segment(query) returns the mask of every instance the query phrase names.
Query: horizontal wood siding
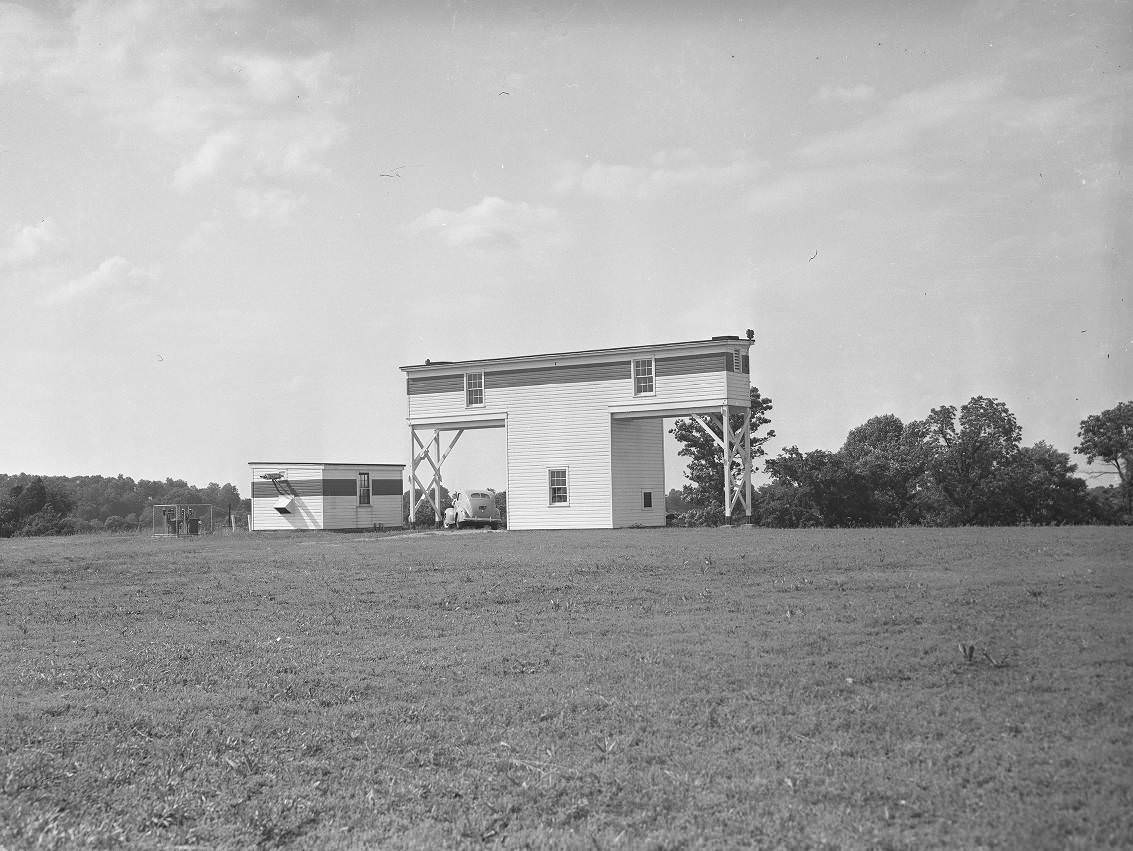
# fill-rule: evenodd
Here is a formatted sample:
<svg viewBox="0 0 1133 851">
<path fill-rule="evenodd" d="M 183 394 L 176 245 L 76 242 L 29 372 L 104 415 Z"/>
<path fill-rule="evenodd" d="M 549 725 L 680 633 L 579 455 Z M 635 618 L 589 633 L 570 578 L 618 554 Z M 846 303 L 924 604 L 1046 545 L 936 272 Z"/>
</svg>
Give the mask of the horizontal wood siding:
<svg viewBox="0 0 1133 851">
<path fill-rule="evenodd" d="M 323 466 L 319 464 L 280 464 L 251 465 L 252 486 L 251 490 L 252 513 L 251 524 L 253 531 L 280 531 L 322 528 L 322 510 L 321 482 L 323 475 Z M 285 493 L 303 491 L 303 495 L 296 496 L 294 506 L 290 514 L 281 514 L 273 507 L 280 494 L 270 480 L 260 479 L 261 475 L 267 473 L 283 473 L 285 478 L 279 481 L 279 486 Z"/>
<path fill-rule="evenodd" d="M 407 392 L 409 396 L 437 393 L 464 393 L 464 373 L 456 375 L 440 375 L 408 377 L 407 382 Z"/>
<path fill-rule="evenodd" d="M 727 396 L 732 379 L 725 369 L 725 346 L 718 351 L 656 358 L 655 393 L 634 396 L 630 360 L 522 369 L 485 370 L 484 404 L 469 409 L 465 404 L 462 374 L 455 376 L 461 384 L 434 384 L 434 391 L 409 394 L 410 421 L 458 421 L 469 416 L 507 418 L 508 525 L 511 529 L 606 528 L 617 525 L 664 524 L 664 482 L 660 419 L 653 417 L 627 425 L 618 431 L 627 455 L 619 460 L 616 475 L 612 465 L 612 440 L 615 427 L 611 423 L 612 408 L 622 413 L 661 407 L 719 405 Z M 548 469 L 561 467 L 569 470 L 569 505 L 549 505 Z M 654 491 L 654 510 L 647 512 L 641 510 L 641 490 Z M 616 481 L 619 492 L 616 502 L 635 514 L 614 513 Z M 736 397 L 746 403 L 746 382 Z"/>
<path fill-rule="evenodd" d="M 320 464 L 281 464 L 277 465 L 256 465 L 251 467 L 253 481 L 265 481 L 270 487 L 270 482 L 260 479 L 261 474 L 283 472 L 287 481 L 298 481 L 319 480 L 323 478 L 324 465 Z"/>
<path fill-rule="evenodd" d="M 639 402 L 643 405 L 669 403 L 676 405 L 724 397 L 732 377 L 722 369 L 723 356 L 718 354 L 714 357 L 721 368 L 710 372 L 671 372 L 655 379 L 655 393 L 635 396 L 628 362 L 621 366 L 614 377 L 595 381 L 568 381 L 562 384 L 551 382 L 505 386 L 494 385 L 487 375 L 485 379 L 484 405 L 466 407 L 464 393 L 433 393 L 409 396 L 409 418 L 419 420 L 459 419 L 466 416 L 514 415 L 513 400 L 529 397 L 545 404 L 557 404 L 557 388 L 573 387 L 600 388 L 594 402 L 600 399 L 603 408 L 611 404 Z M 733 376 L 746 381 L 746 375 Z"/>
<path fill-rule="evenodd" d="M 402 526 L 402 496 L 400 492 L 396 495 L 372 496 L 370 505 L 364 506 L 358 505 L 356 496 L 333 496 L 324 498 L 323 527 L 328 530 L 361 529 L 369 529 L 378 524 L 388 527 Z"/>
<path fill-rule="evenodd" d="M 656 382 L 656 391 L 653 396 L 637 397 L 641 401 L 649 403 L 663 402 L 678 405 L 684 402 L 693 402 L 710 398 L 722 398 L 726 391 L 726 373 L 722 371 L 707 373 L 691 373 L 668 376 L 663 378 L 659 377 Z"/>
<path fill-rule="evenodd" d="M 658 378 L 679 375 L 725 371 L 725 357 L 719 353 L 708 353 L 656 358 L 655 363 L 656 374 Z"/>
<path fill-rule="evenodd" d="M 747 407 L 750 403 L 750 376 L 743 373 L 727 373 L 727 392 L 729 404 L 742 407 Z"/>
<path fill-rule="evenodd" d="M 455 393 L 434 393 L 409 396 L 409 417 L 417 419 L 443 419 L 463 416 L 471 412 L 479 413 L 490 412 L 499 410 L 499 405 L 486 401 L 485 405 L 470 408 L 465 405 L 465 398 L 463 390 Z"/>
<path fill-rule="evenodd" d="M 252 465 L 252 527 L 254 531 L 313 529 L 367 529 L 377 524 L 388 526 L 401 526 L 402 472 L 398 465 L 300 464 L 282 464 L 276 465 Z M 284 472 L 287 478 L 279 481 L 279 488 L 294 498 L 294 505 L 290 514 L 282 514 L 273 507 L 280 496 L 273 482 L 259 478 L 262 473 Z M 369 472 L 371 482 L 371 505 L 362 507 L 357 504 L 357 476 L 358 472 Z"/>
<path fill-rule="evenodd" d="M 508 527 L 514 529 L 610 528 L 611 520 L 609 416 L 601 402 L 614 382 L 578 383 L 500 390 L 501 401 L 508 405 L 507 453 L 508 459 Z M 548 468 L 568 468 L 569 505 L 549 505 Z"/>
<path fill-rule="evenodd" d="M 403 479 L 401 467 L 386 466 L 331 464 L 325 467 L 326 478 L 340 483 L 341 487 L 336 490 L 336 494 L 324 496 L 323 528 L 329 530 L 369 529 L 378 524 L 388 527 L 402 525 L 402 491 Z M 358 505 L 357 475 L 363 472 L 370 474 L 371 500 L 370 505 Z"/>
<path fill-rule="evenodd" d="M 323 506 L 324 498 L 320 496 L 310 497 L 296 497 L 290 513 L 281 515 L 274 507 L 278 495 L 274 495 L 269 498 L 252 498 L 253 519 L 253 530 L 258 531 L 311 529 L 323 529 Z"/>
<path fill-rule="evenodd" d="M 650 419 L 614 420 L 612 424 L 613 522 L 614 527 L 641 526 L 664 526 L 665 512 L 663 437 L 663 421 L 659 418 Z M 643 509 L 643 491 L 651 491 L 653 504 L 650 509 Z"/>
<path fill-rule="evenodd" d="M 485 373 L 485 389 L 494 388 L 533 387 L 542 385 L 617 380 L 622 379 L 630 374 L 630 362 L 626 360 L 596 364 L 577 364 L 530 369 L 498 370 Z"/>
</svg>

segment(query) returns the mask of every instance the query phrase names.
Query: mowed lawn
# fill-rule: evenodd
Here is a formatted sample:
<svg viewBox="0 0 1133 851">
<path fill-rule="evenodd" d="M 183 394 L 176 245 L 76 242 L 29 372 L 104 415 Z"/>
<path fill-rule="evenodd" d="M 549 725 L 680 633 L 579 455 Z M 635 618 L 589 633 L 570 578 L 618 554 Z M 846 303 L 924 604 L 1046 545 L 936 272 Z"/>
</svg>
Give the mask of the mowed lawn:
<svg viewBox="0 0 1133 851">
<path fill-rule="evenodd" d="M 1092 848 L 1133 846 L 1133 528 L 855 530 L 674 529 L 555 533 L 285 534 L 173 540 L 105 537 L 0 541 L 0 846 L 409 847 L 597 847 Z"/>
</svg>

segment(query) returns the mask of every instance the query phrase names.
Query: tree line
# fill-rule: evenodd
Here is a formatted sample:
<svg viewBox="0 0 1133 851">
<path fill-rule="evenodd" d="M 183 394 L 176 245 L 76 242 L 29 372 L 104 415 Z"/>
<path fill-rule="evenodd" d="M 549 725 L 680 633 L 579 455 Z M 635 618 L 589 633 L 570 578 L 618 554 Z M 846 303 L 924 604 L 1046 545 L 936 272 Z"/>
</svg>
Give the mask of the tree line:
<svg viewBox="0 0 1133 851">
<path fill-rule="evenodd" d="M 1004 525 L 1133 522 L 1133 401 L 1084 418 L 1075 450 L 1092 464 L 1099 459 L 1113 468 L 1116 484 L 1089 488 L 1068 455 L 1043 441 L 1023 447 L 1021 429 L 1006 403 L 978 395 L 959 408 L 948 404 L 932 409 L 925 419 L 905 422 L 893 414 L 878 415 L 850 431 L 840 449 L 803 452 L 793 445 L 763 464 L 771 480 L 753 493 L 752 520 L 764 526 L 791 527 Z M 684 525 L 714 525 L 724 522 L 722 495 L 725 474 L 722 449 L 696 422 L 681 418 L 671 431 L 681 445 L 680 455 L 689 458 L 687 486 L 678 494 L 670 492 L 668 510 Z M 768 429 L 773 402 L 753 386 L 749 422 L 753 468 L 765 455 L 764 444 L 776 434 Z M 743 466 L 736 464 L 727 473 L 739 484 Z M 733 432 L 744 428 L 744 415 L 732 417 Z"/>
<path fill-rule="evenodd" d="M 137 481 L 121 474 L 115 477 L 91 476 L 44 476 L 0 473 L 0 537 L 70 534 L 95 531 L 137 531 L 150 528 L 153 505 L 158 504 L 212 504 L 218 524 L 226 522 L 230 508 L 238 526 L 245 524 L 250 502 L 242 498 L 236 485 L 211 483 L 201 488 L 180 479 L 167 478 L 163 481 L 142 479 Z"/>
</svg>

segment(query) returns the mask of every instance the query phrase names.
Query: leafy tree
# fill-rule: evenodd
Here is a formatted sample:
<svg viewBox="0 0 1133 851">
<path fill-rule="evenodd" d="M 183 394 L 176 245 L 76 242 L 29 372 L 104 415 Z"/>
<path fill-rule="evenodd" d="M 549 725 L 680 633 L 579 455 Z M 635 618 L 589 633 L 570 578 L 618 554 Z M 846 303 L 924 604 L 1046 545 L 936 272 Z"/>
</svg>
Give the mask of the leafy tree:
<svg viewBox="0 0 1133 851">
<path fill-rule="evenodd" d="M 683 488 L 684 499 L 691 505 L 706 509 L 723 503 L 724 471 L 723 451 L 719 444 L 691 419 L 678 419 L 670 431 L 682 446 L 677 454 L 689 458 L 687 476 L 691 483 Z M 760 429 L 770 424 L 769 414 L 772 409 L 772 399 L 762 396 L 754 385 L 750 391 L 750 417 L 747 424 L 751 445 L 751 462 L 754 470 L 756 460 L 766 454 L 763 445 L 776 435 L 773 429 L 761 434 Z M 729 472 L 734 484 L 738 484 L 742 476 L 742 452 L 737 452 L 737 461 Z M 730 416 L 730 423 L 733 433 L 744 428 L 744 413 Z M 722 439 L 723 435 L 713 422 L 708 421 L 715 434 Z"/>
<path fill-rule="evenodd" d="M 230 504 L 239 523 L 243 521 L 250 506 L 248 500 L 242 500 L 236 486 L 212 483 L 202 489 L 189 486 L 182 480 L 168 479 L 163 482 L 142 480 L 138 482 L 120 474 L 116 477 L 84 476 L 79 477 L 12 475 L 0 473 L 0 492 L 7 490 L 7 498 L 0 498 L 0 536 L 39 533 L 61 534 L 100 528 L 108 517 L 125 517 L 128 525 L 136 529 L 148 523 L 152 504 L 166 502 L 190 502 L 211 503 L 218 512 L 217 517 L 225 519 Z M 49 516 L 30 524 L 30 518 L 36 517 L 45 511 Z"/>
<path fill-rule="evenodd" d="M 824 526 L 824 520 L 818 508 L 811 497 L 797 484 L 780 479 L 761 486 L 755 496 L 760 525 L 781 528 L 804 528 Z"/>
<path fill-rule="evenodd" d="M 850 432 L 839 454 L 864 487 L 865 503 L 855 511 L 863 524 L 887 526 L 917 523 L 921 518 L 917 502 L 932 453 L 928 443 L 928 427 L 924 422 L 915 421 L 905 424 L 892 413 L 872 418 Z"/>
<path fill-rule="evenodd" d="M 1070 456 L 1041 441 L 1030 447 L 1023 447 L 1015 454 L 1003 471 L 1005 503 L 1000 509 L 1003 522 L 1043 525 L 1054 523 L 1077 523 L 1089 521 L 1092 516 L 1091 506 L 1086 497 L 1086 482 L 1074 475 L 1077 466 L 1070 462 Z"/>
<path fill-rule="evenodd" d="M 1005 404 L 995 399 L 979 396 L 973 398 L 960 409 L 958 421 L 955 406 L 942 406 L 932 410 L 925 423 L 927 444 L 933 452 L 928 465 L 934 492 L 926 494 L 923 503 L 932 519 L 945 525 L 990 525 L 1012 521 L 1003 511 L 1009 503 L 1002 474 L 1018 449 L 1022 430 Z"/>
<path fill-rule="evenodd" d="M 1108 524 L 1115 524 L 1129 521 L 1130 515 L 1124 511 L 1124 496 L 1119 487 L 1112 486 L 1097 486 L 1088 489 L 1086 496 L 1092 521 Z"/>
<path fill-rule="evenodd" d="M 682 513 L 693 507 L 685 500 L 682 490 L 672 487 L 666 496 L 665 501 L 666 513 Z"/>
<path fill-rule="evenodd" d="M 1100 459 L 1114 467 L 1114 471 L 1118 477 L 1124 512 L 1133 515 L 1133 424 L 1133 401 L 1119 403 L 1115 407 L 1087 417 L 1081 421 L 1078 435 L 1080 442 L 1073 452 L 1084 455 L 1091 464 Z"/>
<path fill-rule="evenodd" d="M 27 518 L 43 510 L 47 503 L 47 489 L 41 477 L 36 477 L 29 485 L 21 489 L 19 493 L 15 498 L 15 505 L 18 515 L 22 519 Z"/>
<path fill-rule="evenodd" d="M 766 467 L 778 484 L 794 488 L 790 500 L 801 525 L 846 526 L 877 525 L 869 482 L 855 470 L 852 461 L 842 454 L 820 450 L 804 453 L 792 446 L 782 452 L 778 457 L 767 462 Z M 768 506 L 778 514 L 778 509 Z"/>
</svg>

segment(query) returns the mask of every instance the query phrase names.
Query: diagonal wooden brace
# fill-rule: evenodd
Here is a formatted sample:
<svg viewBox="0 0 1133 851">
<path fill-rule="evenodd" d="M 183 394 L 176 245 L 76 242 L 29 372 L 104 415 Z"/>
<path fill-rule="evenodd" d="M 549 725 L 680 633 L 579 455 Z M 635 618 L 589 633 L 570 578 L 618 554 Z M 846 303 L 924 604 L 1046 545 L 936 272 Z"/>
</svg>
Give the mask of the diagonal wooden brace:
<svg viewBox="0 0 1133 851">
<path fill-rule="evenodd" d="M 440 491 L 442 484 L 442 470 L 443 464 L 464 432 L 464 429 L 458 429 L 449 442 L 445 450 L 441 452 L 440 429 L 434 429 L 428 441 L 422 441 L 416 430 L 411 427 L 410 510 L 410 520 L 414 517 L 418 507 L 423 503 L 427 504 L 432 508 L 436 522 L 440 522 L 441 517 L 440 502 Z M 417 474 L 417 468 L 426 461 L 433 472 L 426 486 Z"/>
</svg>

